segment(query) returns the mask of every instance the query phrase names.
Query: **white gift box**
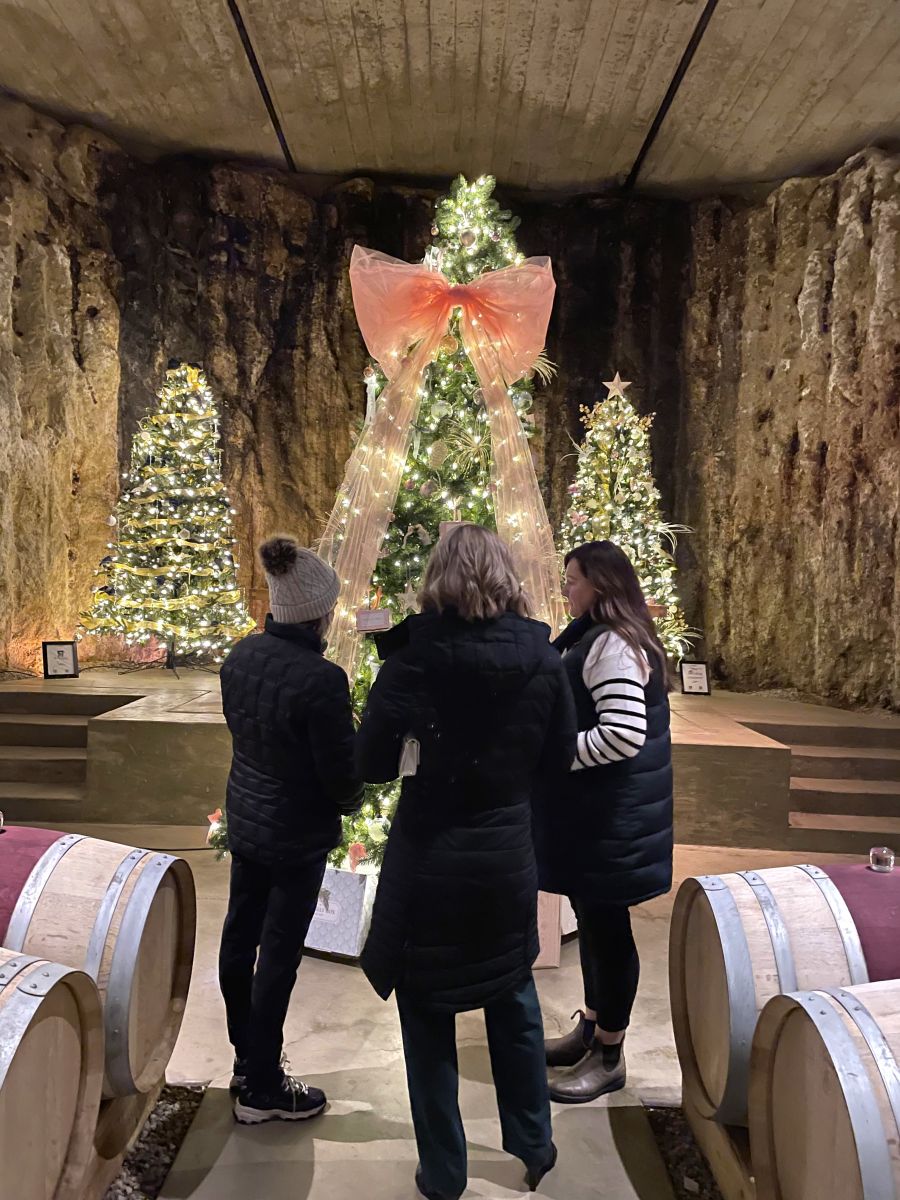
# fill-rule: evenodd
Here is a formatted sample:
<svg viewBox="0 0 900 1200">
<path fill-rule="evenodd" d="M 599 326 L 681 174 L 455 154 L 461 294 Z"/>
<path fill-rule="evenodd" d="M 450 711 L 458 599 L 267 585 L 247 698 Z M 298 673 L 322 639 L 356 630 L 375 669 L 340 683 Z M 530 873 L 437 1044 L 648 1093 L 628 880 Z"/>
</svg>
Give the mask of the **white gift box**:
<svg viewBox="0 0 900 1200">
<path fill-rule="evenodd" d="M 377 886 L 377 875 L 363 870 L 355 871 L 327 867 L 315 913 L 305 941 L 306 948 L 350 958 L 359 958 L 370 926 L 375 893 Z"/>
</svg>

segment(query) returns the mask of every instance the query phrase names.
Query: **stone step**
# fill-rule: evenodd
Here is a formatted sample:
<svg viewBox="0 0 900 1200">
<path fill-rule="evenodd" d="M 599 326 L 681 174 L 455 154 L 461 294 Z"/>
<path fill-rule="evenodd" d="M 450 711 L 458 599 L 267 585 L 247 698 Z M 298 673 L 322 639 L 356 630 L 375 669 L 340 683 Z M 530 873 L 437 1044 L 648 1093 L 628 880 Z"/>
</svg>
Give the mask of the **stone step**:
<svg viewBox="0 0 900 1200">
<path fill-rule="evenodd" d="M 0 745 L 13 746 L 87 746 L 88 716 L 45 714 L 0 713 Z"/>
<path fill-rule="evenodd" d="M 116 709 L 139 698 L 133 694 L 119 694 L 94 690 L 87 691 L 63 690 L 0 686 L 0 713 L 94 716 Z"/>
<path fill-rule="evenodd" d="M 10 782 L 0 782 L 0 809 L 7 821 L 28 822 L 60 822 L 77 819 L 80 807 L 85 797 L 85 789 L 76 785 Z"/>
<path fill-rule="evenodd" d="M 859 722 L 810 724 L 755 719 L 741 722 L 746 727 L 774 740 L 790 746 L 833 746 L 883 748 L 900 750 L 900 720 L 893 722 L 888 719 L 881 721 L 871 718 L 860 718 Z"/>
<path fill-rule="evenodd" d="M 86 778 L 86 768 L 87 752 L 85 747 L 33 746 L 10 746 L 0 745 L 0 782 L 54 783 L 83 784 Z"/>
<path fill-rule="evenodd" d="M 900 781 L 875 779 L 871 780 L 833 779 L 793 777 L 790 782 L 790 800 L 791 808 L 798 811 L 821 814 L 859 814 L 860 818 L 867 817 L 900 817 Z"/>
<path fill-rule="evenodd" d="M 811 778 L 900 780 L 900 749 L 834 745 L 793 745 L 792 750 L 792 773 L 797 776 Z"/>
<path fill-rule="evenodd" d="M 789 813 L 789 837 L 791 849 L 804 854 L 826 853 L 867 855 L 870 848 L 875 845 L 887 844 L 900 854 L 900 816 L 861 815 L 857 813 L 816 813 L 794 811 Z"/>
</svg>

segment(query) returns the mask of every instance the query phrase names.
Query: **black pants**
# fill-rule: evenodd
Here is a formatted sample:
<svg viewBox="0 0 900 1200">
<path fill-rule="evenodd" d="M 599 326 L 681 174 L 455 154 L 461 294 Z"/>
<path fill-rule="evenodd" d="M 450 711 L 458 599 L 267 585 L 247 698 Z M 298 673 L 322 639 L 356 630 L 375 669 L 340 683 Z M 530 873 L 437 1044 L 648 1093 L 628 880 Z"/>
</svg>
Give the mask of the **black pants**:
<svg viewBox="0 0 900 1200">
<path fill-rule="evenodd" d="M 638 952 L 632 933 L 630 910 L 624 906 L 599 906 L 571 899 L 578 920 L 579 944 L 584 984 L 585 1006 L 597 1012 L 597 1027 L 610 1033 L 624 1030 L 628 1026 L 638 986 L 640 967 Z"/>
<path fill-rule="evenodd" d="M 269 867 L 232 854 L 229 905 L 222 936 L 219 960 L 219 982 L 225 1002 L 229 1037 L 237 1057 L 245 1060 L 248 1088 L 262 1090 L 278 1084 L 283 1040 L 283 1027 L 309 927 L 314 914 L 326 864 L 325 856 L 310 865 Z"/>
<path fill-rule="evenodd" d="M 458 1106 L 458 1073 L 455 1013 L 436 1010 L 402 992 L 397 994 L 412 1114 L 421 1165 L 427 1188 L 449 1198 L 462 1196 L 467 1184 L 467 1159 L 466 1138 Z M 485 1008 L 487 1036 L 505 1150 L 530 1166 L 541 1166 L 550 1155 L 551 1125 L 541 1010 L 531 974 L 517 988 Z"/>
</svg>

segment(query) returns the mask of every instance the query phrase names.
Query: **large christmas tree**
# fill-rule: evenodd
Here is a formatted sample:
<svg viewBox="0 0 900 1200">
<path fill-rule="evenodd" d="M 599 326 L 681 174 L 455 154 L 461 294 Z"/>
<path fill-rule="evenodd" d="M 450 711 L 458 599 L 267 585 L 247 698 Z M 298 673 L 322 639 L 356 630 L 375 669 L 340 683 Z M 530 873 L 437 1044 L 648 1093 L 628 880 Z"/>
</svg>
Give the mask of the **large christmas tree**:
<svg viewBox="0 0 900 1200">
<path fill-rule="evenodd" d="M 174 362 L 167 371 L 156 411 L 142 421 L 133 442 L 131 468 L 125 473 L 123 490 L 116 514 L 109 519 L 118 536 L 108 544 L 109 553 L 101 563 L 91 609 L 82 615 L 82 629 L 95 636 L 118 635 L 129 645 L 158 644 L 170 660 L 220 661 L 233 643 L 254 628 L 237 581 L 231 506 L 222 481 L 218 411 L 203 372 L 197 366 Z"/>
<path fill-rule="evenodd" d="M 660 494 L 653 479 L 650 446 L 651 416 L 641 417 L 623 393 L 630 384 L 621 380 L 618 374 L 606 385 L 609 395 L 591 409 L 581 408 L 585 437 L 579 453 L 575 482 L 570 486 L 571 505 L 559 531 L 559 548 L 564 554 L 584 542 L 609 539 L 621 547 L 633 562 L 646 597 L 655 610 L 658 633 L 667 653 L 677 662 L 690 647 L 690 632 L 678 600 L 674 581 L 675 565 L 672 555 L 678 532 L 687 532 L 686 527 L 666 523 L 660 512 Z"/>
<path fill-rule="evenodd" d="M 390 607 L 398 619 L 417 609 L 416 598 L 430 550 L 439 536 L 441 523 L 464 520 L 495 528 L 490 476 L 491 445 L 487 415 L 475 371 L 460 342 L 455 324 L 443 339 L 438 357 L 427 370 L 423 397 L 394 512 L 372 582 L 371 602 Z M 437 203 L 426 262 L 443 272 L 452 283 L 462 283 L 523 260 L 513 235 L 519 221 L 493 198 L 494 178 L 486 175 L 469 184 L 462 176 L 455 181 L 449 194 Z M 348 855 L 353 863 L 364 856 L 374 864 L 381 859 L 398 790 L 396 784 L 368 787 L 362 812 L 345 820 L 343 844 L 331 858 L 337 864 Z M 361 712 L 379 664 L 374 645 L 368 641 L 353 687 L 355 710 Z M 533 372 L 508 389 L 529 437 L 533 432 L 533 376 Z M 367 419 L 371 419 L 385 380 L 376 364 L 370 363 L 363 373 L 368 392 Z"/>
</svg>

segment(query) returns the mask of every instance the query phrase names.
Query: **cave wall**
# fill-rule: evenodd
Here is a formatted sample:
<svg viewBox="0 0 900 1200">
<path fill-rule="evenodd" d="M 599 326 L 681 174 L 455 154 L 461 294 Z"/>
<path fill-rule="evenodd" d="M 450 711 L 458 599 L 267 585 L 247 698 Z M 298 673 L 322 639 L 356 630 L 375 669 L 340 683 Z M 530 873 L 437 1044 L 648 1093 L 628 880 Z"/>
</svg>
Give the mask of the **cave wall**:
<svg viewBox="0 0 900 1200">
<path fill-rule="evenodd" d="M 0 664 L 34 665 L 42 640 L 71 636 L 76 615 L 88 595 L 94 567 L 104 553 L 110 530 L 105 524 L 115 498 L 117 479 L 116 433 L 119 386 L 119 312 L 116 296 L 120 273 L 98 205 L 99 172 L 116 147 L 86 130 L 65 131 L 21 105 L 4 104 L 0 113 L 0 497 Z"/>
<path fill-rule="evenodd" d="M 743 688 L 789 687 L 844 703 L 900 706 L 900 166 L 900 160 L 870 150 L 827 178 L 789 180 L 758 205 L 700 202 L 692 212 L 691 275 L 686 310 L 683 387 L 674 497 L 676 516 L 696 530 L 681 543 L 682 587 L 690 616 L 706 633 L 705 652 L 721 680 Z"/>
</svg>

